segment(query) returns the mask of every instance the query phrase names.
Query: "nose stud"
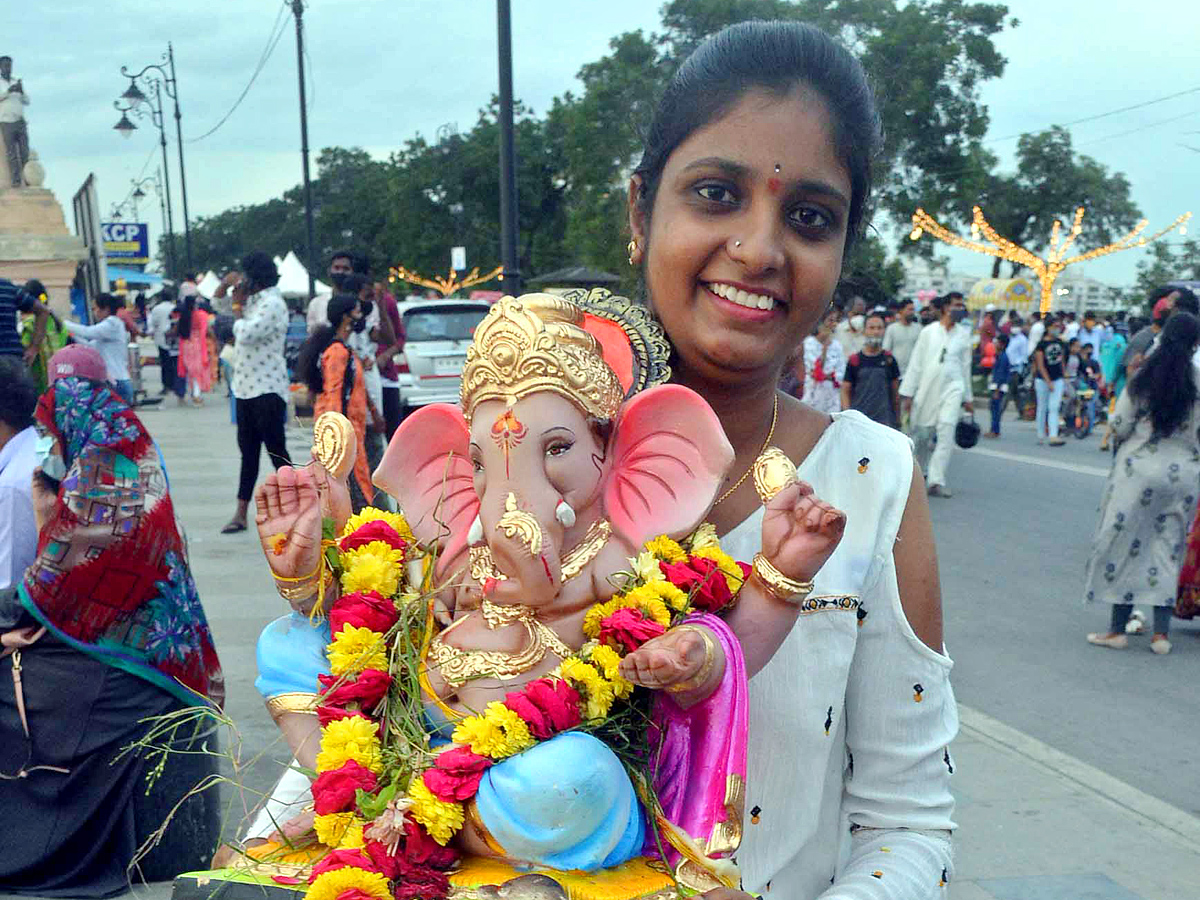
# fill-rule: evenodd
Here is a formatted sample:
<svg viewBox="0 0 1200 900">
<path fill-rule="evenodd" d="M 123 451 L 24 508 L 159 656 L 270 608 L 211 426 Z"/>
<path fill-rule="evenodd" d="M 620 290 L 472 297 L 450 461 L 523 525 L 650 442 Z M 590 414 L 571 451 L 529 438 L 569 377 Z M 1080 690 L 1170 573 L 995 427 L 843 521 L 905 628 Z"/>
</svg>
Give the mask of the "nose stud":
<svg viewBox="0 0 1200 900">
<path fill-rule="evenodd" d="M 735 240 L 734 245 L 734 246 L 739 248 L 742 246 L 742 242 L 739 240 Z"/>
</svg>

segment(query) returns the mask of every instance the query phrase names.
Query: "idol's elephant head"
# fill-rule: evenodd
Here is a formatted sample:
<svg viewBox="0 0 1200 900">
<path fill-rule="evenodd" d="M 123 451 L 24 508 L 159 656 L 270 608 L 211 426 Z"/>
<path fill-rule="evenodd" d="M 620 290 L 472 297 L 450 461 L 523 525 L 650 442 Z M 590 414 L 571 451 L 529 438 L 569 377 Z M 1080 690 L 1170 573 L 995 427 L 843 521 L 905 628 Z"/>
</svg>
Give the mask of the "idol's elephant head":
<svg viewBox="0 0 1200 900">
<path fill-rule="evenodd" d="M 440 544 L 439 576 L 462 564 L 465 547 L 487 542 L 495 565 L 506 578 L 494 586 L 496 600 L 538 606 L 554 600 L 561 586 L 563 558 L 603 518 L 631 552 L 655 534 L 681 535 L 693 529 L 710 507 L 734 454 L 714 413 L 698 394 L 680 386 L 664 384 L 639 390 L 627 375 L 634 369 L 630 344 L 613 321 L 585 313 L 579 306 L 545 294 L 499 300 L 476 330 L 463 373 L 462 406 L 432 405 L 414 412 L 397 430 L 373 479 L 399 501 L 418 540 Z"/>
</svg>

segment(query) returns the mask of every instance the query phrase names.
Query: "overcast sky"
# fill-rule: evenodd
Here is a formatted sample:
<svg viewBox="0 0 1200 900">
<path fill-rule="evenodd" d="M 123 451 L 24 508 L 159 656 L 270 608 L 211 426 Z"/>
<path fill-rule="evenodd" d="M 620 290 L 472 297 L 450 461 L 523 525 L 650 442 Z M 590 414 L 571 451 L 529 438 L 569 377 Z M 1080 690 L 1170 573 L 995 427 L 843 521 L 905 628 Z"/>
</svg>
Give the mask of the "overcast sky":
<svg viewBox="0 0 1200 900">
<path fill-rule="evenodd" d="M 161 161 L 156 131 L 146 120 L 128 141 L 112 130 L 118 116 L 111 103 L 127 85 L 118 70 L 158 61 L 169 40 L 174 43 L 183 117 L 190 212 L 193 218 L 276 196 L 300 180 L 295 28 L 289 27 L 243 102 L 216 134 L 191 144 L 228 113 L 258 62 L 282 5 L 271 0 L 158 1 L 10 0 L 4 4 L 1 53 L 11 54 L 32 101 L 27 109 L 32 147 L 42 156 L 50 187 L 65 206 L 90 171 L 97 175 L 102 215 L 129 194 L 131 177 L 153 174 Z M 983 95 L 991 114 L 990 146 L 1010 163 L 1016 134 L 1088 117 L 1191 90 L 1182 96 L 1071 127 L 1078 150 L 1127 175 L 1152 231 L 1190 208 L 1200 214 L 1200 5 L 1194 0 L 1145 0 L 1141 2 L 1012 0 L 1009 13 L 1022 23 L 996 38 L 1009 63 L 1004 78 L 987 83 Z M 468 129 L 497 87 L 495 8 L 489 0 L 311 0 L 304 19 L 310 56 L 310 147 L 362 146 L 381 157 L 417 132 L 431 138 L 444 122 Z M 580 88 L 575 76 L 581 65 L 602 56 L 612 35 L 639 28 L 652 32 L 660 23 L 654 0 L 513 0 L 514 94 L 541 115 L 555 95 Z M 1116 285 L 1129 284 L 1143 249 L 1087 263 L 1083 272 Z M 176 230 L 182 230 L 174 123 L 167 120 Z M 952 268 L 983 274 L 989 260 L 960 252 Z M 161 221 L 152 192 L 139 211 L 157 235 Z"/>
</svg>

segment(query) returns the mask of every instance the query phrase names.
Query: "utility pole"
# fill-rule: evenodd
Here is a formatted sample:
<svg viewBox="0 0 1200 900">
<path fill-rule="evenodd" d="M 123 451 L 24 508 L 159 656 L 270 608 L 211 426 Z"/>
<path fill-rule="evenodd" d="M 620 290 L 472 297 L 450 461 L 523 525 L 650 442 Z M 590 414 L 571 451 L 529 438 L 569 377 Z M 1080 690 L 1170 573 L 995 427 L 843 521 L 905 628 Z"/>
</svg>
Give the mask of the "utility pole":
<svg viewBox="0 0 1200 900">
<path fill-rule="evenodd" d="M 295 18 L 300 109 L 301 143 L 307 241 L 307 266 L 309 285 L 309 299 L 315 294 L 314 277 L 313 273 L 316 262 L 314 251 L 314 233 L 312 195 L 310 177 L 304 63 L 302 18 L 303 14 L 303 0 L 292 0 L 292 7 Z"/>
<path fill-rule="evenodd" d="M 174 101 L 174 116 L 176 124 L 181 187 L 187 264 L 189 269 L 193 267 L 192 242 L 191 242 L 184 158 L 184 145 L 181 129 L 181 115 L 172 44 L 168 42 L 168 57 L 170 69 L 169 91 Z"/>
<path fill-rule="evenodd" d="M 511 19 L 510 0 L 497 0 L 499 73 L 500 179 L 500 206 L 502 285 L 503 293 L 515 296 L 521 292 L 522 280 L 517 253 L 518 217 L 515 175 L 515 158 L 513 125 Z"/>
</svg>

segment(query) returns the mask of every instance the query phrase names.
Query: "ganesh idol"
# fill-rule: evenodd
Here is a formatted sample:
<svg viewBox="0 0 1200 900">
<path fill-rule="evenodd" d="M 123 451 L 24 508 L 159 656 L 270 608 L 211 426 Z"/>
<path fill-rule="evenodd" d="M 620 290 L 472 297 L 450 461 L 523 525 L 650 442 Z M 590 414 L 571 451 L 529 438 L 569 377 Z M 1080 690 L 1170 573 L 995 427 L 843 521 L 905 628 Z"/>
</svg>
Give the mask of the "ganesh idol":
<svg viewBox="0 0 1200 900">
<path fill-rule="evenodd" d="M 257 524 L 268 563 L 294 613 L 268 625 L 258 643 L 259 688 L 301 767 L 324 773 L 335 762 L 362 775 L 387 803 L 363 789 L 334 841 L 316 790 L 316 812 L 298 814 L 273 837 L 298 835 L 315 822 L 318 836 L 361 856 L 363 876 L 403 879 L 405 868 L 388 869 L 386 853 L 404 854 L 403 825 L 412 819 L 447 852 L 444 869 L 454 891 L 486 890 L 500 883 L 515 887 L 535 873 L 555 886 L 625 872 L 625 897 L 652 896 L 679 883 L 697 889 L 737 882 L 730 858 L 740 843 L 747 742 L 746 672 L 739 638 L 777 647 L 793 624 L 816 573 L 841 540 L 845 517 L 815 497 L 780 451 L 766 450 L 751 472 L 765 504 L 761 554 L 740 564 L 725 556 L 704 518 L 726 481 L 734 455 L 715 415 L 699 394 L 669 382 L 669 345 L 647 309 L 600 291 L 567 298 L 536 293 L 498 301 L 475 331 L 462 376 L 461 405 L 429 405 L 409 415 L 396 432 L 372 480 L 399 503 L 400 514 L 366 511 L 352 518 L 346 481 L 357 452 L 352 431 L 327 416 L 318 421 L 313 463 L 273 474 L 259 491 Z M 346 671 L 339 648 L 360 633 L 338 606 L 365 602 L 353 565 L 368 551 L 395 566 L 399 576 L 369 596 L 384 650 L 365 648 L 387 693 L 342 692 L 357 699 L 317 716 L 325 699 L 374 669 Z M 403 756 L 331 758 L 331 729 L 364 728 L 358 746 L 388 740 L 389 710 L 409 700 L 421 711 L 424 746 Z M 648 712 L 635 741 L 612 741 L 622 705 Z M 397 633 L 420 646 L 412 679 L 404 676 Z M 308 779 L 289 771 L 275 795 L 302 794 Z M 397 770 L 424 753 L 431 775 Z M 349 720 L 377 716 L 382 737 Z M 643 778 L 631 768 L 630 759 L 644 760 Z M 327 560 L 346 559 L 341 575 Z"/>
</svg>

